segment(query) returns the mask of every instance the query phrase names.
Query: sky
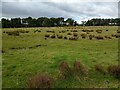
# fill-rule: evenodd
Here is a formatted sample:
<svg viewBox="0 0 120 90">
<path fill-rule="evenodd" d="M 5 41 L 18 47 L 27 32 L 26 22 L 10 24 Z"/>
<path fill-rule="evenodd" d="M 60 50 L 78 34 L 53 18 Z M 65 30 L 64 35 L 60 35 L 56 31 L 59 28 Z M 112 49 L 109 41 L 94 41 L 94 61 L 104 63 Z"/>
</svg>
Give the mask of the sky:
<svg viewBox="0 0 120 90">
<path fill-rule="evenodd" d="M 94 18 L 117 18 L 118 16 L 118 1 L 120 0 L 2 0 L 1 3 L 0 7 L 2 7 L 2 11 L 0 13 L 4 18 L 12 18 L 19 17 L 23 18 L 28 17 L 30 16 L 35 18 L 42 17 L 50 17 L 48 18 L 55 17 L 64 17 L 65 19 L 68 18 L 72 18 L 78 22 L 79 23 L 81 23 L 81 21 L 85 21 Z"/>
</svg>

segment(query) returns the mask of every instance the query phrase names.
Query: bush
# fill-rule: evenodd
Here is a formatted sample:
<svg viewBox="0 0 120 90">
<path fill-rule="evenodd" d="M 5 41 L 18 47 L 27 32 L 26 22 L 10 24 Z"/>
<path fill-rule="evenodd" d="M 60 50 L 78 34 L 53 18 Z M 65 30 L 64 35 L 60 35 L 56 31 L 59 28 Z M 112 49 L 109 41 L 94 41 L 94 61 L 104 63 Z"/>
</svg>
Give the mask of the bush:
<svg viewBox="0 0 120 90">
<path fill-rule="evenodd" d="M 88 73 L 87 69 L 82 65 L 80 61 L 75 61 L 74 64 L 74 74 L 76 75 L 80 75 L 78 74 L 82 75 L 85 75 L 85 77 Z"/>
<path fill-rule="evenodd" d="M 44 75 L 37 75 L 32 78 L 30 78 L 27 82 L 27 87 L 30 88 L 48 88 L 52 87 L 53 82 L 53 78 L 49 77 L 51 76 L 46 75 L 42 74 Z"/>
<path fill-rule="evenodd" d="M 108 67 L 108 71 L 111 75 L 115 76 L 115 77 L 120 79 L 120 66 L 118 65 L 111 65 Z"/>
</svg>

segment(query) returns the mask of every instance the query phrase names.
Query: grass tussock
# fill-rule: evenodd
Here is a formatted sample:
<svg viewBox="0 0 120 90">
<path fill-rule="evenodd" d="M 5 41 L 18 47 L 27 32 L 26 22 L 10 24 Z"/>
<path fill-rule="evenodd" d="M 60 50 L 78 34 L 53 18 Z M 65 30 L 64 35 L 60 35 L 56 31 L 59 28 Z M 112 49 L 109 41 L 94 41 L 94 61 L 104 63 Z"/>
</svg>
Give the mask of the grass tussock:
<svg viewBox="0 0 120 90">
<path fill-rule="evenodd" d="M 73 71 L 74 69 L 74 74 L 77 75 L 81 75 L 85 76 L 89 73 L 88 72 L 87 68 L 83 66 L 83 64 L 79 61 L 75 61 L 74 63 L 74 67 Z"/>
<path fill-rule="evenodd" d="M 31 78 L 27 81 L 27 87 L 30 88 L 51 88 L 53 83 L 53 78 L 50 77 L 50 76 L 43 74 L 39 74 L 41 75 L 37 75 Z"/>
<path fill-rule="evenodd" d="M 105 75 L 107 73 L 104 67 L 100 64 L 96 64 L 95 67 L 95 69 L 96 71 L 101 73 Z"/>
<path fill-rule="evenodd" d="M 65 79 L 70 76 L 71 73 L 69 72 L 71 71 L 69 65 L 68 67 L 68 63 L 63 61 L 63 62 L 60 63 L 59 68 L 60 73 L 61 77 Z"/>
<path fill-rule="evenodd" d="M 118 65 L 110 65 L 108 68 L 108 73 L 111 75 L 115 76 L 115 77 L 120 79 L 120 66 Z"/>
</svg>

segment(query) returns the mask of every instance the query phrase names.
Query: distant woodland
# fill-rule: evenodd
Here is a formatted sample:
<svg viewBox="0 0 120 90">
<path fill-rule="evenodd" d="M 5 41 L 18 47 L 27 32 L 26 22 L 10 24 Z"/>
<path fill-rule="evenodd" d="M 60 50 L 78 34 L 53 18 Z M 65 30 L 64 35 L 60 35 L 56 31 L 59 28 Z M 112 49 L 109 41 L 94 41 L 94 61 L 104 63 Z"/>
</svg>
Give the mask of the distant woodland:
<svg viewBox="0 0 120 90">
<path fill-rule="evenodd" d="M 62 17 L 54 18 L 41 17 L 36 19 L 37 18 L 28 17 L 26 18 L 15 18 L 7 19 L 3 18 L 1 19 L 2 27 L 3 28 L 13 28 L 28 27 L 59 27 L 63 26 L 61 27 L 66 26 L 120 26 L 120 18 L 118 18 L 112 19 L 114 18 L 108 19 L 94 18 L 90 20 L 86 21 L 82 21 L 82 24 L 79 24 L 78 22 L 71 18 L 68 18 L 66 19 Z"/>
</svg>

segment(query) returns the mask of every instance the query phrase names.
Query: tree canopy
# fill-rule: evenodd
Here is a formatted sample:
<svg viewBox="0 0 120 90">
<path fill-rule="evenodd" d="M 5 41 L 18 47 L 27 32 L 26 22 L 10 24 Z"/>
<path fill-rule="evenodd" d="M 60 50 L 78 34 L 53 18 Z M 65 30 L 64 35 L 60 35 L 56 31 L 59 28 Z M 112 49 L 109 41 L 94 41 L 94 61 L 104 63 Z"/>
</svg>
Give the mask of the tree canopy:
<svg viewBox="0 0 120 90">
<path fill-rule="evenodd" d="M 119 26 L 120 24 L 120 18 L 110 19 L 106 19 L 96 18 L 86 21 L 82 21 L 82 24 L 78 24 L 78 22 L 71 18 L 66 19 L 66 20 L 62 17 L 55 18 L 51 17 L 53 18 L 42 17 L 36 18 L 29 17 L 25 18 L 11 18 L 10 20 L 8 19 L 2 18 L 1 23 L 2 21 L 2 27 L 5 28 L 13 28 L 28 27 L 53 27 L 68 26 L 77 26 L 81 25 L 88 26 Z"/>
</svg>

